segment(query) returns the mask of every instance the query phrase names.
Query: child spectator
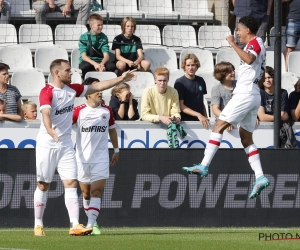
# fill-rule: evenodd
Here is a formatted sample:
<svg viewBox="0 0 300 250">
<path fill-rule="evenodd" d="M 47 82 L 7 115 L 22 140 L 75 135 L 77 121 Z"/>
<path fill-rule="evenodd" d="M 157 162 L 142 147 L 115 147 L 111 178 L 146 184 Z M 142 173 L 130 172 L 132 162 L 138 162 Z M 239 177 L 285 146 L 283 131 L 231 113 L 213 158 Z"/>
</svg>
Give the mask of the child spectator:
<svg viewBox="0 0 300 250">
<path fill-rule="evenodd" d="M 132 97 L 134 97 L 132 93 L 130 91 L 130 86 L 126 83 L 120 83 L 113 88 L 111 92 L 112 96 L 109 105 L 113 111 L 115 120 L 138 120 L 140 116 L 139 115 L 138 110 L 137 108 L 138 104 L 137 100 Z"/>
<path fill-rule="evenodd" d="M 289 105 L 291 116 L 294 122 L 298 122 L 300 119 L 300 83 L 300 79 L 295 83 L 294 88 L 295 90 L 290 93 L 289 96 Z"/>
<path fill-rule="evenodd" d="M 36 120 L 37 118 L 37 106 L 34 102 L 30 101 L 27 101 L 23 103 L 22 108 L 23 113 L 25 121 L 26 120 Z"/>
<path fill-rule="evenodd" d="M 99 71 L 101 72 L 106 71 L 110 71 L 115 72 L 115 63 L 110 61 L 108 40 L 107 36 L 102 32 L 103 26 L 103 17 L 98 14 L 92 14 L 89 18 L 89 25 L 91 29 L 85 33 L 80 36 L 79 45 L 80 54 L 79 61 L 79 67 L 82 71 L 82 78 L 84 79 L 87 72 L 94 71 Z"/>
<path fill-rule="evenodd" d="M 216 64 L 214 68 L 214 76 L 219 82 L 220 80 L 220 84 L 214 86 L 211 91 L 211 101 L 212 111 L 216 118 L 218 118 L 221 112 L 227 104 L 231 98 L 232 97 L 232 93 L 236 83 L 235 76 L 235 68 L 231 63 L 227 62 L 221 62 L 217 64 Z M 231 124 L 227 129 L 227 131 L 231 131 L 234 127 Z"/>
<path fill-rule="evenodd" d="M 182 60 L 181 67 L 185 72 L 183 76 L 179 78 L 175 81 L 174 88 L 178 91 L 181 113 L 181 117 L 182 121 L 200 121 L 203 127 L 207 129 L 210 124 L 204 103 L 204 95 L 207 94 L 206 85 L 205 80 L 201 77 L 196 75 L 196 72 L 200 66 L 199 59 L 193 54 L 186 54 Z"/>
<path fill-rule="evenodd" d="M 140 71 L 148 71 L 151 64 L 148 60 L 144 60 L 143 50 L 142 43 L 140 38 L 134 35 L 136 28 L 136 22 L 133 18 L 129 17 L 125 17 L 121 23 L 122 33 L 114 38 L 113 44 L 112 46 L 112 50 L 115 50 L 116 58 L 117 61 L 116 66 L 118 70 L 118 74 L 119 76 L 125 71 L 133 69 L 137 69 Z"/>
<path fill-rule="evenodd" d="M 0 121 L 7 120 L 11 120 L 15 121 L 17 120 L 19 116 L 16 114 L 6 114 L 6 105 L 5 101 L 0 99 Z"/>
<path fill-rule="evenodd" d="M 164 67 L 157 67 L 154 73 L 155 85 L 148 87 L 143 91 L 141 107 L 141 117 L 143 121 L 156 122 L 161 122 L 165 124 L 165 125 L 169 125 L 173 123 L 178 125 L 181 121 L 179 101 L 178 92 L 172 87 L 168 86 L 169 77 L 170 73 L 168 69 Z"/>
</svg>

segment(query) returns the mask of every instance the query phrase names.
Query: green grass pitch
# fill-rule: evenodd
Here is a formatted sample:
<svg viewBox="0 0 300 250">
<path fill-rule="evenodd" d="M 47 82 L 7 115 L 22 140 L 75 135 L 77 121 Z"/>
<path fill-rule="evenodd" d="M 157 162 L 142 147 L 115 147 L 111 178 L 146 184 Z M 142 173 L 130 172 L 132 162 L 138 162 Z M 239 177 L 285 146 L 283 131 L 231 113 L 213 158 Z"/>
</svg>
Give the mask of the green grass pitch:
<svg viewBox="0 0 300 250">
<path fill-rule="evenodd" d="M 294 238 L 300 234 L 300 230 L 295 228 L 101 228 L 102 235 L 98 236 L 68 236 L 68 229 L 56 228 L 45 228 L 46 237 L 33 237 L 33 229 L 23 228 L 8 229 L 2 228 L 0 231 L 0 250 L 6 249 L 17 250 L 33 249 L 37 250 L 58 249 L 94 250 L 92 249 L 107 250 L 111 249 L 122 250 L 145 250 L 149 249 L 174 250 L 207 249 L 250 250 L 261 249 L 265 250 L 290 249 L 300 249 L 300 240 L 275 240 L 267 241 L 263 238 L 259 241 L 259 233 L 263 234 L 272 235 L 276 238 L 278 234 L 284 235 L 283 238 Z"/>
</svg>

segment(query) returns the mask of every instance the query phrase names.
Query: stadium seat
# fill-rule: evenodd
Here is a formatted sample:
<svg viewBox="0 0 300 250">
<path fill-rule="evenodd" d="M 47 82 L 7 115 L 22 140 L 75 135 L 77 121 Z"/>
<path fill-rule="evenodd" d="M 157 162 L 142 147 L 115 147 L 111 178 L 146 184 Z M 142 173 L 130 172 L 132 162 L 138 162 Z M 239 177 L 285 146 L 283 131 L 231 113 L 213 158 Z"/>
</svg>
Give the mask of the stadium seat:
<svg viewBox="0 0 300 250">
<path fill-rule="evenodd" d="M 33 51 L 40 47 L 49 46 L 53 45 L 53 38 L 52 31 L 50 26 L 46 24 L 23 24 L 20 26 L 19 33 L 19 43 L 25 45 L 31 49 Z"/>
<path fill-rule="evenodd" d="M 88 31 L 85 25 L 79 25 L 65 24 L 61 24 L 56 26 L 55 31 L 55 44 L 63 46 L 68 51 L 70 51 L 75 48 L 78 48 L 78 42 L 81 35 L 82 34 Z"/>
<path fill-rule="evenodd" d="M 116 36 L 122 33 L 121 27 L 120 25 L 116 25 L 110 24 L 108 25 L 104 25 L 103 28 L 102 32 L 108 37 L 109 45 L 109 46 L 111 50 L 111 46 L 113 41 Z"/>
<path fill-rule="evenodd" d="M 79 68 L 79 62 L 80 52 L 78 48 L 74 48 L 71 53 L 71 67 L 76 69 L 77 71 L 77 72 L 81 73 L 81 70 Z"/>
<path fill-rule="evenodd" d="M 163 29 L 162 33 L 162 37 L 163 45 L 169 46 L 170 47 L 177 52 L 181 52 L 183 48 L 196 47 L 194 48 L 198 47 L 197 43 L 196 34 L 194 27 L 189 25 L 166 25 Z"/>
<path fill-rule="evenodd" d="M 285 51 L 286 45 L 286 31 L 285 33 L 286 26 L 282 26 L 281 33 L 281 50 L 282 52 Z M 274 50 L 275 36 L 275 30 L 273 26 L 270 30 L 270 35 L 269 33 L 270 41 L 270 47 L 268 47 L 268 50 Z M 300 43 L 299 40 L 297 45 L 296 50 L 300 50 Z"/>
<path fill-rule="evenodd" d="M 236 53 L 234 49 L 230 48 L 226 48 L 228 49 L 223 49 L 219 50 L 216 56 L 216 64 L 221 62 L 224 61 L 229 62 L 234 65 L 236 74 L 238 74 L 239 67 L 241 60 L 237 53 Z"/>
<path fill-rule="evenodd" d="M 214 70 L 214 66 L 213 55 L 209 50 L 197 49 L 183 49 L 180 55 L 179 64 L 179 68 L 181 68 L 181 65 L 183 57 L 187 54 L 195 54 L 199 60 L 201 65 L 199 69 L 198 68 L 197 73 L 204 72 L 213 72 Z"/>
<path fill-rule="evenodd" d="M 131 91 L 135 97 L 141 97 L 143 93 L 144 89 L 150 86 L 154 85 L 154 77 L 152 73 L 148 72 L 135 72 L 136 76 L 136 78 L 137 79 L 126 82 L 130 85 Z"/>
<path fill-rule="evenodd" d="M 213 21 L 213 13 L 208 11 L 208 1 L 206 0 L 183 0 L 185 1 L 179 0 L 174 0 L 174 10 L 180 13 L 180 20 L 193 20 L 198 22 L 201 21 L 205 22 L 209 21 Z"/>
<path fill-rule="evenodd" d="M 161 46 L 161 36 L 160 31 L 158 26 L 154 25 L 136 25 L 136 29 L 135 34 L 136 36 L 140 37 L 141 41 L 142 41 L 143 49 L 150 46 Z"/>
<path fill-rule="evenodd" d="M 227 36 L 231 35 L 231 32 L 228 26 L 201 26 L 199 29 L 198 35 L 199 47 L 202 48 L 210 48 L 219 49 L 223 47 L 229 47 L 229 44 L 226 39 Z"/>
<path fill-rule="evenodd" d="M 281 75 L 281 88 L 286 89 L 289 94 L 293 91 L 295 90 L 294 87 L 294 86 L 299 79 L 297 77 L 294 73 L 290 72 L 286 72 L 282 74 Z"/>
<path fill-rule="evenodd" d="M 39 96 L 41 90 L 45 85 L 45 80 L 44 76 L 42 72 L 34 68 L 30 69 L 26 69 L 20 70 L 15 71 L 12 75 L 11 83 L 12 85 L 17 87 L 21 94 L 24 99 L 35 96 Z"/>
<path fill-rule="evenodd" d="M 266 51 L 266 66 L 270 66 L 270 67 L 274 68 L 274 51 Z M 281 71 L 282 73 L 286 72 L 285 65 L 285 59 L 283 53 L 281 53 Z"/>
<path fill-rule="evenodd" d="M 15 26 L 11 24 L 0 24 L 0 47 L 5 46 L 16 45 L 17 43 L 17 34 Z"/>
<path fill-rule="evenodd" d="M 211 96 L 211 91 L 214 85 L 219 84 L 219 80 L 218 82 L 214 77 L 212 72 L 202 72 L 198 73 L 198 71 L 196 74 L 202 77 L 205 81 L 207 90 L 207 94 L 205 95 L 205 99 L 206 98 L 208 102 L 210 102 Z"/>
<path fill-rule="evenodd" d="M 68 60 L 68 54 L 66 50 L 66 49 L 59 45 L 51 45 L 53 46 L 41 47 L 37 48 L 35 52 L 35 59 L 34 57 L 35 63 L 35 68 L 37 68 L 41 70 L 47 76 L 50 72 L 50 65 L 53 60 L 58 59 L 63 59 Z"/>
<path fill-rule="evenodd" d="M 288 72 L 292 72 L 293 73 L 299 78 L 300 78 L 300 69 L 298 63 L 299 63 L 300 55 L 300 51 L 294 51 L 290 53 L 289 52 L 288 59 Z"/>
<path fill-rule="evenodd" d="M 173 9 L 172 4 L 172 0 L 139 0 L 139 10 L 144 12 L 146 13 L 145 18 L 151 20 L 168 19 L 179 20 L 179 12 L 175 12 L 171 9 Z"/>
<path fill-rule="evenodd" d="M 35 17 L 35 11 L 30 8 L 30 1 L 28 0 L 9 0 L 8 2 L 10 3 L 11 7 L 11 17 L 18 18 L 20 17 L 33 18 Z"/>
<path fill-rule="evenodd" d="M 137 5 L 137 1 L 135 0 L 103 0 L 103 10 L 98 13 L 108 13 L 110 19 L 111 18 L 122 18 L 122 19 L 127 16 L 129 16 L 135 19 L 144 19 L 145 13 L 141 11 L 139 11 Z"/>
<path fill-rule="evenodd" d="M 80 74 L 76 69 L 72 68 L 71 70 L 73 74 L 72 75 L 71 79 L 71 83 L 76 83 L 80 84 L 82 83 L 82 79 Z M 46 82 L 51 83 L 52 81 L 52 76 L 50 73 L 48 76 L 48 81 Z"/>
<path fill-rule="evenodd" d="M 144 56 L 145 60 L 149 60 L 151 63 L 151 69 L 150 67 L 151 72 L 155 72 L 154 71 L 157 67 L 162 66 L 166 67 L 170 70 L 177 70 L 177 59 L 175 51 L 171 49 L 167 48 L 149 48 L 151 47 L 144 49 Z"/>
<path fill-rule="evenodd" d="M 27 46 L 21 45 L 16 45 L 12 46 L 9 46 L 0 48 L 0 60 L 5 63 L 9 65 L 10 69 L 9 72 L 11 73 L 17 70 L 33 68 L 33 64 L 31 51 L 30 50 Z"/>
<path fill-rule="evenodd" d="M 42 119 L 40 109 L 40 105 L 39 96 L 32 96 L 34 97 L 30 97 L 29 96 L 28 101 L 30 101 L 34 102 L 37 106 L 37 119 L 40 120 Z"/>
<path fill-rule="evenodd" d="M 176 70 L 170 71 L 170 76 L 168 84 L 168 86 L 174 87 L 174 85 L 177 79 L 184 75 L 184 71 L 182 69 L 178 69 Z"/>
</svg>

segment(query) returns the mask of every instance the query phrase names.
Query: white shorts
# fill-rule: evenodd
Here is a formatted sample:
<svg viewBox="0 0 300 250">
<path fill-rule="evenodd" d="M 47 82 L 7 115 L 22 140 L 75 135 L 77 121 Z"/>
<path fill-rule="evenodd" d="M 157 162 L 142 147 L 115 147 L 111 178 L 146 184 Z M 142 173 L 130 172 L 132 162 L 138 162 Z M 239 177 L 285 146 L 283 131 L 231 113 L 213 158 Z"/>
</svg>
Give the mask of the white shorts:
<svg viewBox="0 0 300 250">
<path fill-rule="evenodd" d="M 78 181 L 79 181 L 85 184 L 90 184 L 94 182 L 99 180 L 108 179 L 109 177 L 109 162 L 105 163 L 85 163 L 77 162 L 78 170 Z"/>
<path fill-rule="evenodd" d="M 258 111 L 261 103 L 261 95 L 241 94 L 234 94 L 232 98 L 228 103 L 220 114 L 219 119 L 227 122 L 235 126 L 238 125 L 244 129 L 252 133 L 255 128 Z"/>
<path fill-rule="evenodd" d="M 77 167 L 75 157 L 75 152 L 72 146 L 68 147 L 52 148 L 48 148 L 36 146 L 36 163 L 37 181 L 42 181 L 51 184 L 56 168 L 60 176 L 61 180 L 70 180 L 77 179 Z"/>
</svg>

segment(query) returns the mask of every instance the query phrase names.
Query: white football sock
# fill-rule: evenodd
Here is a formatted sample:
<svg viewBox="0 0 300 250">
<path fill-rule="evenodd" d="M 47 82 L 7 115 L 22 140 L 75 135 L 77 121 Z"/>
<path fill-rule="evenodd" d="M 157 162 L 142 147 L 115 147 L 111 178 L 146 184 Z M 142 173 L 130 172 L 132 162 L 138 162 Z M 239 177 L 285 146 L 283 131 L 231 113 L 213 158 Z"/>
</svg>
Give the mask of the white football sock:
<svg viewBox="0 0 300 250">
<path fill-rule="evenodd" d="M 204 153 L 204 157 L 201 163 L 202 165 L 209 166 L 214 156 L 217 151 L 222 140 L 223 134 L 219 134 L 219 133 L 212 132 L 210 136 L 209 142 L 207 143 L 206 148 Z"/>
<path fill-rule="evenodd" d="M 250 164 L 251 167 L 255 173 L 256 179 L 263 175 L 263 172 L 261 164 L 259 152 L 256 147 L 255 144 L 253 144 L 244 149 L 246 153 L 248 156 L 248 160 Z"/>
<path fill-rule="evenodd" d="M 42 191 L 37 187 L 34 193 L 34 207 L 35 219 L 35 223 L 34 227 L 36 228 L 38 225 L 43 226 L 43 215 L 45 210 L 47 199 L 47 197 L 48 191 Z"/>
<path fill-rule="evenodd" d="M 100 210 L 101 199 L 100 198 L 92 197 L 91 196 L 90 205 L 88 209 L 88 219 L 87 228 L 91 228 L 95 224 L 100 211 Z"/>
<path fill-rule="evenodd" d="M 68 211 L 69 216 L 71 224 L 74 226 L 78 224 L 79 224 L 79 204 L 78 199 L 77 188 L 65 188 L 65 204 Z"/>
</svg>

